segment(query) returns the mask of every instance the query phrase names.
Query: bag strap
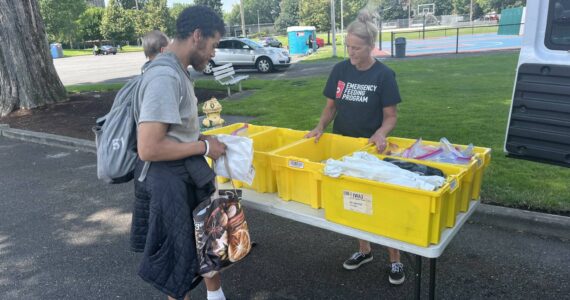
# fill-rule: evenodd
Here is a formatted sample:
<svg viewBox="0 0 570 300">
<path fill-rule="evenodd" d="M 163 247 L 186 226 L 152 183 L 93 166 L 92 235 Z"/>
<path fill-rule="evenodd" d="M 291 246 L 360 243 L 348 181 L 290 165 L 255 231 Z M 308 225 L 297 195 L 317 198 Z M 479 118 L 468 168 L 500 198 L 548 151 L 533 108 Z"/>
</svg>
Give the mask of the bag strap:
<svg viewBox="0 0 570 300">
<path fill-rule="evenodd" d="M 227 171 L 230 178 L 230 181 L 234 190 L 234 191 L 236 198 L 239 198 L 238 195 L 236 187 L 233 181 L 233 176 L 231 172 L 231 168 L 229 166 L 229 159 L 227 155 L 225 155 L 224 163 L 225 165 L 226 171 Z"/>
<path fill-rule="evenodd" d="M 224 160 L 224 164 L 230 178 L 229 178 L 233 188 L 236 198 L 238 198 L 238 194 L 237 189 L 233 181 L 233 176 L 231 172 L 231 170 L 229 166 L 228 157 L 226 156 Z M 216 160 L 212 160 L 212 166 L 213 170 L 215 168 Z M 217 181 L 215 181 L 216 190 L 220 191 L 219 190 L 219 189 Z"/>
</svg>

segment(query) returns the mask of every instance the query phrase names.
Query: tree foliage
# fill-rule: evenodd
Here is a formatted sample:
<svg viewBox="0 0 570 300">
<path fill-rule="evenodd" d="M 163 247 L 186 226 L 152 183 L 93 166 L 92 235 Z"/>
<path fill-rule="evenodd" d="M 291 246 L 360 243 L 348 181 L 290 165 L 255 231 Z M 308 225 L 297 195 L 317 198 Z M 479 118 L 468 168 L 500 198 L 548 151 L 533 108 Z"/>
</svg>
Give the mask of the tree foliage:
<svg viewBox="0 0 570 300">
<path fill-rule="evenodd" d="M 155 30 L 159 30 L 166 33 L 170 22 L 170 15 L 168 9 L 166 0 L 148 0 L 146 4 L 144 9 L 143 24 L 143 32 L 141 36 L 150 31 Z"/>
<path fill-rule="evenodd" d="M 135 9 L 142 10 L 145 6 L 146 2 L 148 2 L 148 0 L 117 0 L 118 4 L 120 4 L 122 8 L 127 9 Z"/>
<path fill-rule="evenodd" d="M 109 0 L 102 19 L 101 28 L 101 33 L 104 38 L 114 41 L 112 42 L 130 40 L 135 34 L 135 25 L 137 18 L 136 10 L 126 10 L 115 0 Z"/>
<path fill-rule="evenodd" d="M 484 13 L 494 12 L 499 13 L 503 10 L 501 9 L 509 8 L 526 6 L 526 0 L 475 0 L 476 2 L 480 7 Z"/>
<path fill-rule="evenodd" d="M 194 0 L 194 4 L 197 5 L 201 5 L 211 7 L 222 19 L 223 17 L 222 7 L 223 5 L 221 0 Z"/>
<path fill-rule="evenodd" d="M 191 6 L 192 5 L 188 4 L 175 3 L 169 10 L 169 24 L 168 29 L 166 33 L 169 37 L 174 37 L 176 30 L 176 21 L 181 12 L 186 8 Z"/>
<path fill-rule="evenodd" d="M 318 31 L 326 31 L 330 30 L 331 26 L 330 11 L 330 0 L 299 0 L 299 17 L 301 25 L 315 26 Z"/>
<path fill-rule="evenodd" d="M 100 31 L 102 19 L 104 12 L 104 8 L 98 7 L 88 7 L 84 13 L 80 15 L 78 20 L 76 21 L 79 34 L 79 38 L 84 41 L 89 40 L 99 40 L 104 39 Z"/>
<path fill-rule="evenodd" d="M 275 23 L 275 27 L 278 32 L 282 33 L 286 32 L 287 27 L 299 25 L 299 0 L 282 0 L 280 4 L 280 13 Z"/>
<path fill-rule="evenodd" d="M 71 43 L 77 39 L 77 33 L 76 22 L 81 14 L 86 10 L 86 4 L 84 0 L 39 0 L 41 14 L 43 18 L 49 41 L 54 41 Z"/>
</svg>

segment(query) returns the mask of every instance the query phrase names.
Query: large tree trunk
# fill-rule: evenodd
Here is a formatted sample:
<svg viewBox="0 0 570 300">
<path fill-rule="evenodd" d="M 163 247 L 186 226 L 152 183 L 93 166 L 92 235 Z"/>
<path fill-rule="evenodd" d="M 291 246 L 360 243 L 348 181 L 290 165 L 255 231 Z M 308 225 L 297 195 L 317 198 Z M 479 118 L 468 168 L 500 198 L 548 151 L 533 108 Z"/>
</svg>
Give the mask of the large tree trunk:
<svg viewBox="0 0 570 300">
<path fill-rule="evenodd" d="M 29 109 L 51 103 L 67 100 L 67 93 L 57 74 L 54 66 L 46 36 L 45 28 L 40 14 L 38 0 L 0 0 L 0 116 L 4 116 L 18 108 Z"/>
</svg>

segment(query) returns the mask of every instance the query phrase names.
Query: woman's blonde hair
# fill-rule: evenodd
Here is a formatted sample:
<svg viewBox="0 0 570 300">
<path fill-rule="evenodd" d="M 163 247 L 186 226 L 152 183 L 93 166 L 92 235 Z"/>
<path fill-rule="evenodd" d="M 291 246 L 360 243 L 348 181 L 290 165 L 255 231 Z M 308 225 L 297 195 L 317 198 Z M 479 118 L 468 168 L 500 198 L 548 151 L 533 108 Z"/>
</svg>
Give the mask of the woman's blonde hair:
<svg viewBox="0 0 570 300">
<path fill-rule="evenodd" d="M 375 46 L 378 34 L 378 30 L 376 26 L 372 21 L 372 17 L 367 10 L 361 10 L 358 15 L 356 20 L 351 23 L 347 28 L 347 33 L 354 35 L 365 41 L 369 45 L 373 47 Z"/>
</svg>

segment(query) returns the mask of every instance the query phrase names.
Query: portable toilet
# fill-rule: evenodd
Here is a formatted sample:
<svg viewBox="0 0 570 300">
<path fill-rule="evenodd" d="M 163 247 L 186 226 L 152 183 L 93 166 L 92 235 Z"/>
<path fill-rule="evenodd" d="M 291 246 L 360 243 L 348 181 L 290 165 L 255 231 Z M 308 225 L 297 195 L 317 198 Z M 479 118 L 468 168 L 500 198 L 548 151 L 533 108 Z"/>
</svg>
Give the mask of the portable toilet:
<svg viewBox="0 0 570 300">
<path fill-rule="evenodd" d="M 314 26 L 293 26 L 287 28 L 288 35 L 289 51 L 291 55 L 298 54 L 309 54 L 309 39 L 313 40 L 312 41 L 312 50 L 315 51 L 316 49 L 316 30 Z"/>
<path fill-rule="evenodd" d="M 59 58 L 63 58 L 63 52 L 62 47 L 60 43 L 54 43 L 50 44 L 50 51 L 52 58 L 56 59 Z"/>
</svg>

